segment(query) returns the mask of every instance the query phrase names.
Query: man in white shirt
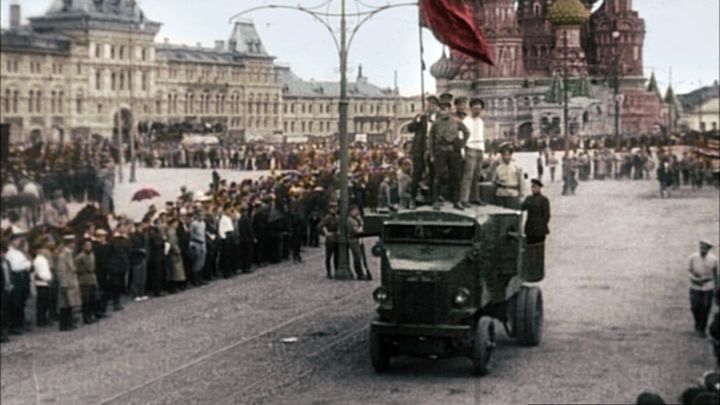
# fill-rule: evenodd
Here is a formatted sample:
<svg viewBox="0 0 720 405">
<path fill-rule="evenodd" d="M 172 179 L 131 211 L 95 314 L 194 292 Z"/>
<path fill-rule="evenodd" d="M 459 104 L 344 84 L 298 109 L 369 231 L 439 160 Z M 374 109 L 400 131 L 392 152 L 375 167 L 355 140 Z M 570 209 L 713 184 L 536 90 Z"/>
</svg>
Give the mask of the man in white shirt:
<svg viewBox="0 0 720 405">
<path fill-rule="evenodd" d="M 13 229 L 13 233 L 10 237 L 10 243 L 5 257 L 10 269 L 10 284 L 12 288 L 9 292 L 9 323 L 10 333 L 15 334 L 22 334 L 25 324 L 25 306 L 30 294 L 30 272 L 32 264 L 25 253 L 27 250 L 26 231 Z"/>
<path fill-rule="evenodd" d="M 696 332 L 702 337 L 704 337 L 712 305 L 713 291 L 720 287 L 720 271 L 718 268 L 718 260 L 716 256 L 709 252 L 713 245 L 707 240 L 700 241 L 699 251 L 692 254 L 689 259 L 690 295 L 691 310 L 694 318 Z"/>
<path fill-rule="evenodd" d="M 51 250 L 54 248 L 50 242 L 46 242 L 42 248 L 38 249 L 32 264 L 37 295 L 36 316 L 37 327 L 48 326 L 50 303 L 50 287 L 53 277 L 50 264 L 52 257 Z"/>
<path fill-rule="evenodd" d="M 469 137 L 465 145 L 465 160 L 464 171 L 461 186 L 461 203 L 466 208 L 470 208 L 470 201 L 477 203 L 483 204 L 479 197 L 478 186 L 482 172 L 482 168 L 483 156 L 485 148 L 484 129 L 484 123 L 482 116 L 484 109 L 484 102 L 478 98 L 473 98 L 470 103 L 471 114 L 463 119 L 463 122 L 470 132 Z"/>
</svg>

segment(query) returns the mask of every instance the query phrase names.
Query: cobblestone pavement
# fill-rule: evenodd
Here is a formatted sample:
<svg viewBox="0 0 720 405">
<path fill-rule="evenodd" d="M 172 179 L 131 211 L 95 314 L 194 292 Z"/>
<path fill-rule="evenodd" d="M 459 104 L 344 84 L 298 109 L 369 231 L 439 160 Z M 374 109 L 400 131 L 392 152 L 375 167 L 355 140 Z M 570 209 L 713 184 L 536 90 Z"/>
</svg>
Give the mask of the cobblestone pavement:
<svg viewBox="0 0 720 405">
<path fill-rule="evenodd" d="M 559 183 L 548 187 L 553 206 L 552 233 L 547 248 L 547 276 L 543 284 L 546 323 L 543 343 L 537 348 L 519 348 L 501 334 L 492 374 L 481 379 L 470 376 L 470 363 L 464 359 L 433 361 L 405 358 L 394 359 L 392 372 L 374 375 L 367 357 L 366 330 L 375 309 L 369 294 L 377 282 L 334 282 L 325 279 L 320 249 L 307 249 L 303 265 L 281 264 L 175 295 L 125 305 L 126 309 L 95 325 L 67 333 L 41 329 L 2 345 L 1 399 L 3 404 L 55 403 L 60 404 L 218 404 L 253 403 L 283 404 L 386 403 L 468 404 L 567 403 L 631 403 L 642 390 L 653 390 L 672 400 L 712 364 L 709 344 L 693 335 L 687 300 L 686 259 L 702 236 L 718 242 L 718 196 L 714 189 L 660 201 L 655 182 L 583 182 L 576 197 L 559 197 Z M 282 343 L 287 337 L 297 337 L 297 343 Z"/>
</svg>

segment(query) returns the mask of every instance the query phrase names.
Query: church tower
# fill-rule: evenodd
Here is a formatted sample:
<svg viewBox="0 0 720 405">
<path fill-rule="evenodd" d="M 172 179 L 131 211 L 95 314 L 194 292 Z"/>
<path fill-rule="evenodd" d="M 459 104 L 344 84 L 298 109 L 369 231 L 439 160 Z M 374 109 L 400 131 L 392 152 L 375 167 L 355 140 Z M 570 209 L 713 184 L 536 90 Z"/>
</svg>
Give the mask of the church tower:
<svg viewBox="0 0 720 405">
<path fill-rule="evenodd" d="M 542 0 L 519 0 L 517 12 L 518 23 L 521 29 L 523 38 L 523 58 L 526 71 L 529 76 L 543 76 L 547 75 L 549 62 L 554 44 L 554 36 L 552 24 L 547 19 L 547 13 L 552 1 Z"/>
<path fill-rule="evenodd" d="M 588 19 L 590 14 L 585 5 L 578 0 L 556 0 L 551 6 L 548 11 L 548 19 L 553 25 L 555 29 L 555 47 L 553 53 L 551 65 L 551 74 L 561 74 L 566 70 L 570 76 L 586 76 L 588 71 L 586 58 L 581 43 L 581 29 Z"/>
<path fill-rule="evenodd" d="M 592 52 L 589 57 L 593 72 L 596 76 L 607 76 L 614 75 L 616 71 L 621 76 L 643 77 L 643 51 L 645 32 L 645 22 L 632 7 L 632 0 L 606 0 L 603 4 L 591 17 L 590 25 L 593 47 Z"/>
</svg>

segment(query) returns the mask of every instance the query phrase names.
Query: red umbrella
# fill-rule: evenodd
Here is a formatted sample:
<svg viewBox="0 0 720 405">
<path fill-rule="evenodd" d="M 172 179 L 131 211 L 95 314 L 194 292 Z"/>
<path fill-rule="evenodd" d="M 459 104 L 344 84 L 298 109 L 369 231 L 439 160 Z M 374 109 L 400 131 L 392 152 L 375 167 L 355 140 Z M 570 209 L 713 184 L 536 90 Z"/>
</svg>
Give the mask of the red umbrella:
<svg viewBox="0 0 720 405">
<path fill-rule="evenodd" d="M 160 194 L 157 190 L 147 187 L 149 188 L 143 188 L 139 190 L 135 193 L 131 199 L 131 201 L 140 201 L 152 199 L 160 196 Z"/>
</svg>

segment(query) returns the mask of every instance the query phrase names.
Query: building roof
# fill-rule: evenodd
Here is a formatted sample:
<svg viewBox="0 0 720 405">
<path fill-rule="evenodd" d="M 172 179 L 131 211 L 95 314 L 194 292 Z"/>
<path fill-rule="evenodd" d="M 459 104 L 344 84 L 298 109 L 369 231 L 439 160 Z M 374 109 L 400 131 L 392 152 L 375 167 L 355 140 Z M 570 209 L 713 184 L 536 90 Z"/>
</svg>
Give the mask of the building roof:
<svg viewBox="0 0 720 405">
<path fill-rule="evenodd" d="M 35 30 L 52 30 L 58 28 L 87 28 L 128 30 L 126 29 L 142 30 L 155 35 L 162 24 L 148 20 L 138 5 L 136 0 L 54 0 L 44 15 L 30 18 L 30 23 Z"/>
<path fill-rule="evenodd" d="M 313 98 L 316 97 L 339 98 L 340 90 L 339 82 L 329 81 L 306 81 L 297 76 L 289 67 L 276 65 L 275 69 L 278 74 L 280 82 L 283 88 L 283 97 Z M 394 90 L 381 88 L 368 82 L 366 78 L 361 76 L 354 82 L 348 82 L 348 98 L 394 98 L 395 94 Z"/>
<path fill-rule="evenodd" d="M 684 110 L 689 111 L 694 109 L 700 105 L 713 98 L 720 98 L 720 84 L 716 80 L 713 85 L 701 87 L 689 93 L 678 96 L 679 101 Z"/>
<path fill-rule="evenodd" d="M 10 52 L 14 51 L 69 55 L 71 43 L 70 39 L 58 34 L 46 34 L 34 32 L 26 26 L 19 29 L 11 30 L 3 29 L 0 33 L 0 48 L 4 52 Z"/>
<path fill-rule="evenodd" d="M 548 11 L 548 20 L 554 25 L 581 25 L 589 18 L 590 13 L 586 6 L 578 0 L 556 0 L 550 7 Z"/>
<path fill-rule="evenodd" d="M 235 22 L 233 30 L 228 40 L 226 49 L 232 52 L 237 52 L 247 54 L 263 55 L 267 56 L 268 55 L 253 22 L 248 20 L 240 20 Z"/>
</svg>

